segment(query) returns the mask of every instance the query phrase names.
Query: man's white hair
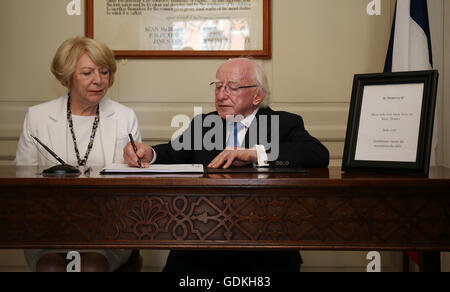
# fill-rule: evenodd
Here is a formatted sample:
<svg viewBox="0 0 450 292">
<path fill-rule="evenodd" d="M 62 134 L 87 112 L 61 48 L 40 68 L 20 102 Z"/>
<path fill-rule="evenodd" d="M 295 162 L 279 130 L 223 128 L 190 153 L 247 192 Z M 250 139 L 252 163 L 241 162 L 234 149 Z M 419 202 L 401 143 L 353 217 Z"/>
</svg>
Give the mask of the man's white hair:
<svg viewBox="0 0 450 292">
<path fill-rule="evenodd" d="M 269 107 L 270 103 L 271 92 L 270 89 L 267 76 L 264 70 L 261 65 L 250 59 L 255 65 L 254 68 L 254 78 L 257 83 L 257 84 L 265 93 L 266 94 L 264 99 L 261 103 L 260 106 L 261 108 L 265 108 Z"/>
<path fill-rule="evenodd" d="M 253 65 L 253 76 L 254 81 L 259 88 L 259 90 L 263 90 L 265 93 L 265 97 L 263 101 L 261 102 L 260 106 L 261 108 L 265 108 L 269 107 L 271 99 L 271 93 L 267 76 L 264 70 L 261 65 L 256 62 L 253 58 L 249 57 L 241 57 L 237 58 L 231 59 L 228 61 L 241 60 L 245 60 L 250 61 Z"/>
</svg>

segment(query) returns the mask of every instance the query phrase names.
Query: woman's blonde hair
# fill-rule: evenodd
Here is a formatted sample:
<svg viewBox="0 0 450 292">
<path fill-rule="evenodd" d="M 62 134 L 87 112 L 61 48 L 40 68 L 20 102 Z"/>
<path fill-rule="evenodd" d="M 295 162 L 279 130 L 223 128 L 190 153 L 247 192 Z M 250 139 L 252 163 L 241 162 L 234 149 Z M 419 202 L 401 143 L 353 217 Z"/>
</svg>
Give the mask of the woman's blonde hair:
<svg viewBox="0 0 450 292">
<path fill-rule="evenodd" d="M 82 56 L 86 53 L 97 66 L 107 69 L 110 73 L 109 82 L 109 88 L 114 84 L 114 76 L 117 69 L 114 54 L 107 46 L 102 43 L 86 37 L 76 37 L 65 41 L 64 41 L 58 49 L 51 64 L 51 71 L 59 82 L 70 90 L 71 87 L 72 77 L 76 69 L 76 65 L 81 56 Z"/>
</svg>

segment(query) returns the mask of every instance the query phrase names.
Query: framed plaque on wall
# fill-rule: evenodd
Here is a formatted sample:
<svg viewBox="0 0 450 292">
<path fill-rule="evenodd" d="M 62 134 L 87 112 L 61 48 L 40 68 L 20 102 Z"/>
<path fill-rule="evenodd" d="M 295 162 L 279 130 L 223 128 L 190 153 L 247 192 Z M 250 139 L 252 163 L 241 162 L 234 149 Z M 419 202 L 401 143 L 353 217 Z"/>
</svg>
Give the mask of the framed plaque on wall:
<svg viewBox="0 0 450 292">
<path fill-rule="evenodd" d="M 343 171 L 368 171 L 405 173 L 427 176 L 429 171 L 438 80 L 438 71 L 427 71 L 371 74 L 363 75 L 355 75 L 349 116 L 342 168 Z"/>
<path fill-rule="evenodd" d="M 93 38 L 106 44 L 114 51 L 117 58 L 228 58 L 242 56 L 251 56 L 255 58 L 271 59 L 271 0 L 235 0 L 231 1 L 215 0 L 191 0 L 187 1 L 167 0 L 86 0 L 86 36 Z"/>
</svg>

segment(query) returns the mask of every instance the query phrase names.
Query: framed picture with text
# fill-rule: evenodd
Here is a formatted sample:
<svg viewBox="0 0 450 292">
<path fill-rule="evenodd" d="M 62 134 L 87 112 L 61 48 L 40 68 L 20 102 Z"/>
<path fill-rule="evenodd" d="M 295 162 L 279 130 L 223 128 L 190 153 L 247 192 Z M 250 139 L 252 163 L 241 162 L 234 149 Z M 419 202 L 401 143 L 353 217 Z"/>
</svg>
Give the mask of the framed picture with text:
<svg viewBox="0 0 450 292">
<path fill-rule="evenodd" d="M 271 59 L 271 25 L 272 17 L 271 12 L 272 0 L 235 0 L 231 1 L 215 0 L 181 1 L 177 0 L 86 0 L 86 6 L 85 33 L 87 37 L 93 38 L 106 44 L 113 50 L 117 58 L 229 58 L 243 56 L 265 59 Z"/>
<path fill-rule="evenodd" d="M 354 79 L 342 167 L 344 172 L 361 172 L 361 171 L 398 173 L 428 176 L 429 170 L 435 112 L 439 71 L 433 70 L 431 71 L 424 71 L 355 75 Z"/>
</svg>

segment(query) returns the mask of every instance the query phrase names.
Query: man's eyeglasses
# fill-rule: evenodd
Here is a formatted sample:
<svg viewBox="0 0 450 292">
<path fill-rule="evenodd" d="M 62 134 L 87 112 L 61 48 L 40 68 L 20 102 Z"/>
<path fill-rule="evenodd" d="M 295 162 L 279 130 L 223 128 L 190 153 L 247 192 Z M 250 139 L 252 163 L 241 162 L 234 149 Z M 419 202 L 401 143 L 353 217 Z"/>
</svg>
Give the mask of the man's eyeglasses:
<svg viewBox="0 0 450 292">
<path fill-rule="evenodd" d="M 216 93 L 220 92 L 223 88 L 224 89 L 226 93 L 232 95 L 236 94 L 242 89 L 252 88 L 256 88 L 260 86 L 256 85 L 246 86 L 239 86 L 237 82 L 229 82 L 225 84 L 222 82 L 217 81 L 210 83 L 210 87 L 215 90 Z"/>
</svg>

